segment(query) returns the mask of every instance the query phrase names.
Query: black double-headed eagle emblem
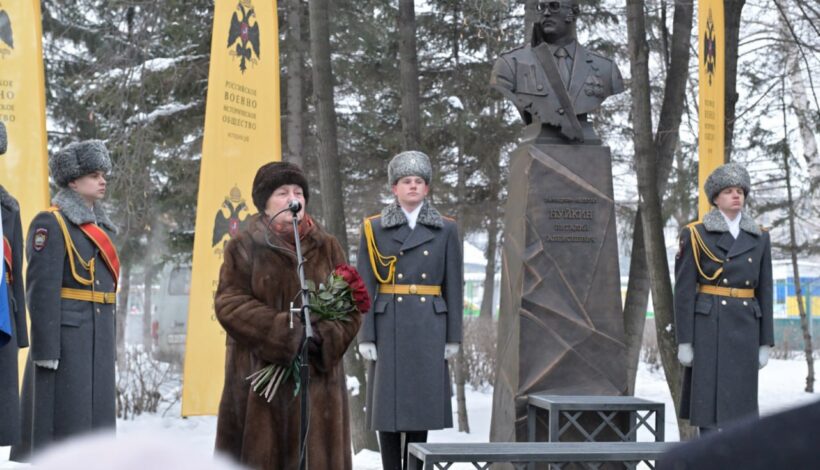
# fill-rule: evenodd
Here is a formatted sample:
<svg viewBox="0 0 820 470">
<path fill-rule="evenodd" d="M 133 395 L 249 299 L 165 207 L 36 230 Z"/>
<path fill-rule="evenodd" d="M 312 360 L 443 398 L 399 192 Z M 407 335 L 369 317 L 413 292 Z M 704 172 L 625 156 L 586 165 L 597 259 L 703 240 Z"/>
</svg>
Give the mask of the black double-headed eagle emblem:
<svg viewBox="0 0 820 470">
<path fill-rule="evenodd" d="M 215 215 L 212 245 L 214 248 L 221 244 L 224 246 L 229 240 L 233 238 L 246 226 L 249 209 L 238 187 L 234 186 Z"/>
<path fill-rule="evenodd" d="M 703 50 L 704 64 L 706 67 L 706 72 L 708 77 L 709 85 L 711 85 L 715 71 L 717 58 L 716 56 L 717 52 L 716 48 L 717 42 L 715 35 L 715 25 L 712 16 L 712 12 L 710 8 L 708 16 L 703 41 Z"/>
<path fill-rule="evenodd" d="M 0 10 L 0 44 L 4 44 L 10 48 L 10 49 L 14 49 L 14 44 L 12 27 L 10 18 L 8 14 L 5 10 Z"/>
<path fill-rule="evenodd" d="M 247 62 L 256 63 L 260 56 L 260 33 L 259 26 L 256 19 L 256 14 L 251 2 L 247 0 L 243 0 L 238 3 L 237 8 L 232 17 L 230 27 L 227 47 L 232 49 L 229 54 L 240 57 L 240 69 L 243 74 L 247 67 Z"/>
</svg>

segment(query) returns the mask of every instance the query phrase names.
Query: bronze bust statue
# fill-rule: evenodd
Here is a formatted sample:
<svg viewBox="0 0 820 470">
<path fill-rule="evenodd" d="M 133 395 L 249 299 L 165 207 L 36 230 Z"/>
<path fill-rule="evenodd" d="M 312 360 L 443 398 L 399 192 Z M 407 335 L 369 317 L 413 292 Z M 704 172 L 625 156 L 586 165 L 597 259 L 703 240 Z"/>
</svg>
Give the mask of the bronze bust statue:
<svg viewBox="0 0 820 470">
<path fill-rule="evenodd" d="M 539 20 L 534 23 L 531 43 L 501 54 L 494 65 L 490 84 L 514 103 L 526 124 L 541 123 L 539 140 L 588 142 L 592 143 L 599 140 L 587 119 L 587 113 L 597 110 L 607 97 L 624 91 L 623 80 L 615 61 L 588 50 L 577 41 L 575 24 L 580 10 L 577 0 L 538 0 Z"/>
</svg>

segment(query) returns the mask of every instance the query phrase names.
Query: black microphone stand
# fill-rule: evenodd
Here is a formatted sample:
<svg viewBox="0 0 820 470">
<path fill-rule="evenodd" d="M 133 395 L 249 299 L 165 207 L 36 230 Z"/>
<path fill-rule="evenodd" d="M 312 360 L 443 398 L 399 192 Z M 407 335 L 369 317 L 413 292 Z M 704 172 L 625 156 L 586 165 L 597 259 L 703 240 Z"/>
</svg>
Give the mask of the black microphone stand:
<svg viewBox="0 0 820 470">
<path fill-rule="evenodd" d="M 302 306 L 298 309 L 291 308 L 290 315 L 298 311 L 299 318 L 304 326 L 304 330 L 298 356 L 300 364 L 300 390 L 301 408 L 299 454 L 299 470 L 307 470 L 307 441 L 309 426 L 310 409 L 309 404 L 309 386 L 310 376 L 308 360 L 308 341 L 314 336 L 310 317 L 309 292 L 306 282 L 304 271 L 304 263 L 298 229 L 299 220 L 297 216 L 302 207 L 298 201 L 291 201 L 287 208 L 281 210 L 268 219 L 269 226 L 277 216 L 287 211 L 292 212 L 295 251 L 302 301 Z M 266 232 L 266 240 L 269 246 L 282 249 L 273 245 L 267 237 Z M 284 250 L 294 254 L 292 250 Z"/>
<path fill-rule="evenodd" d="M 300 362 L 300 387 L 301 409 L 299 451 L 299 469 L 303 470 L 307 469 L 307 443 L 310 413 L 309 406 L 309 390 L 310 374 L 308 360 L 308 340 L 313 337 L 313 331 L 310 319 L 309 295 L 304 272 L 304 262 L 299 235 L 297 215 L 302 205 L 295 206 L 291 205 L 290 209 L 293 215 L 292 219 L 297 262 L 297 267 L 300 284 L 302 303 L 300 310 L 300 318 L 304 327 L 304 335 L 302 339 L 299 356 Z"/>
</svg>

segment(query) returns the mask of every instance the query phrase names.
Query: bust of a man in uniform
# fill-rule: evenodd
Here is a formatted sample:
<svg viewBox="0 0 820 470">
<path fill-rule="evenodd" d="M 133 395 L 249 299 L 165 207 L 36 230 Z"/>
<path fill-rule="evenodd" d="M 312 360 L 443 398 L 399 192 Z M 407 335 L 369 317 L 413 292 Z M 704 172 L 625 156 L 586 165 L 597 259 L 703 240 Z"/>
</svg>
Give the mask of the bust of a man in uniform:
<svg viewBox="0 0 820 470">
<path fill-rule="evenodd" d="M 599 140 L 587 119 L 587 113 L 596 111 L 607 97 L 624 91 L 623 81 L 617 65 L 610 59 L 588 50 L 576 40 L 576 23 L 580 10 L 577 0 L 538 0 L 537 7 L 539 16 L 533 27 L 531 43 L 502 54 L 496 62 L 491 75 L 491 85 L 514 103 L 526 124 L 541 123 L 540 138 L 563 142 L 570 141 L 594 143 Z"/>
</svg>

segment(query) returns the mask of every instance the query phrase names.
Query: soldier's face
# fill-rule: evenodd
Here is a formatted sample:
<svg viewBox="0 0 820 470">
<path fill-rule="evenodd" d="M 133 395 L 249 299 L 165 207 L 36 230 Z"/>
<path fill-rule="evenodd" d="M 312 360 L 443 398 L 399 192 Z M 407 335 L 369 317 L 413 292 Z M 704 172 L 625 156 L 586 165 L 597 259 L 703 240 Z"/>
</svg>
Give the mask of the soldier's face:
<svg viewBox="0 0 820 470">
<path fill-rule="evenodd" d="M 70 188 L 86 200 L 91 201 L 101 200 L 105 196 L 106 188 L 106 182 L 104 172 L 98 171 L 81 177 L 69 183 Z"/>
<path fill-rule="evenodd" d="M 571 34 L 574 38 L 574 33 L 572 28 L 574 19 L 574 15 L 572 11 L 572 4 L 570 0 L 552 0 L 550 1 L 540 0 L 537 4 L 537 8 L 540 15 L 540 24 L 543 32 L 546 38 L 549 42 L 553 42 L 557 39 Z"/>
<path fill-rule="evenodd" d="M 266 202 L 265 213 L 271 217 L 275 217 L 277 221 L 291 223 L 293 216 L 292 211 L 285 211 L 278 215 L 276 214 L 288 207 L 291 200 L 296 200 L 300 202 L 302 207 L 298 214 L 300 218 L 304 215 L 305 205 L 305 200 L 303 190 L 301 186 L 293 184 L 286 184 L 276 188 Z"/>
<path fill-rule="evenodd" d="M 745 194 L 742 188 L 735 186 L 724 188 L 715 198 L 714 202 L 718 209 L 727 214 L 734 214 L 743 209 L 745 201 Z"/>
<path fill-rule="evenodd" d="M 418 176 L 408 176 L 399 179 L 392 187 L 392 192 L 401 206 L 406 209 L 412 210 L 419 206 L 427 195 L 429 191 L 429 187 L 423 178 Z"/>
</svg>

